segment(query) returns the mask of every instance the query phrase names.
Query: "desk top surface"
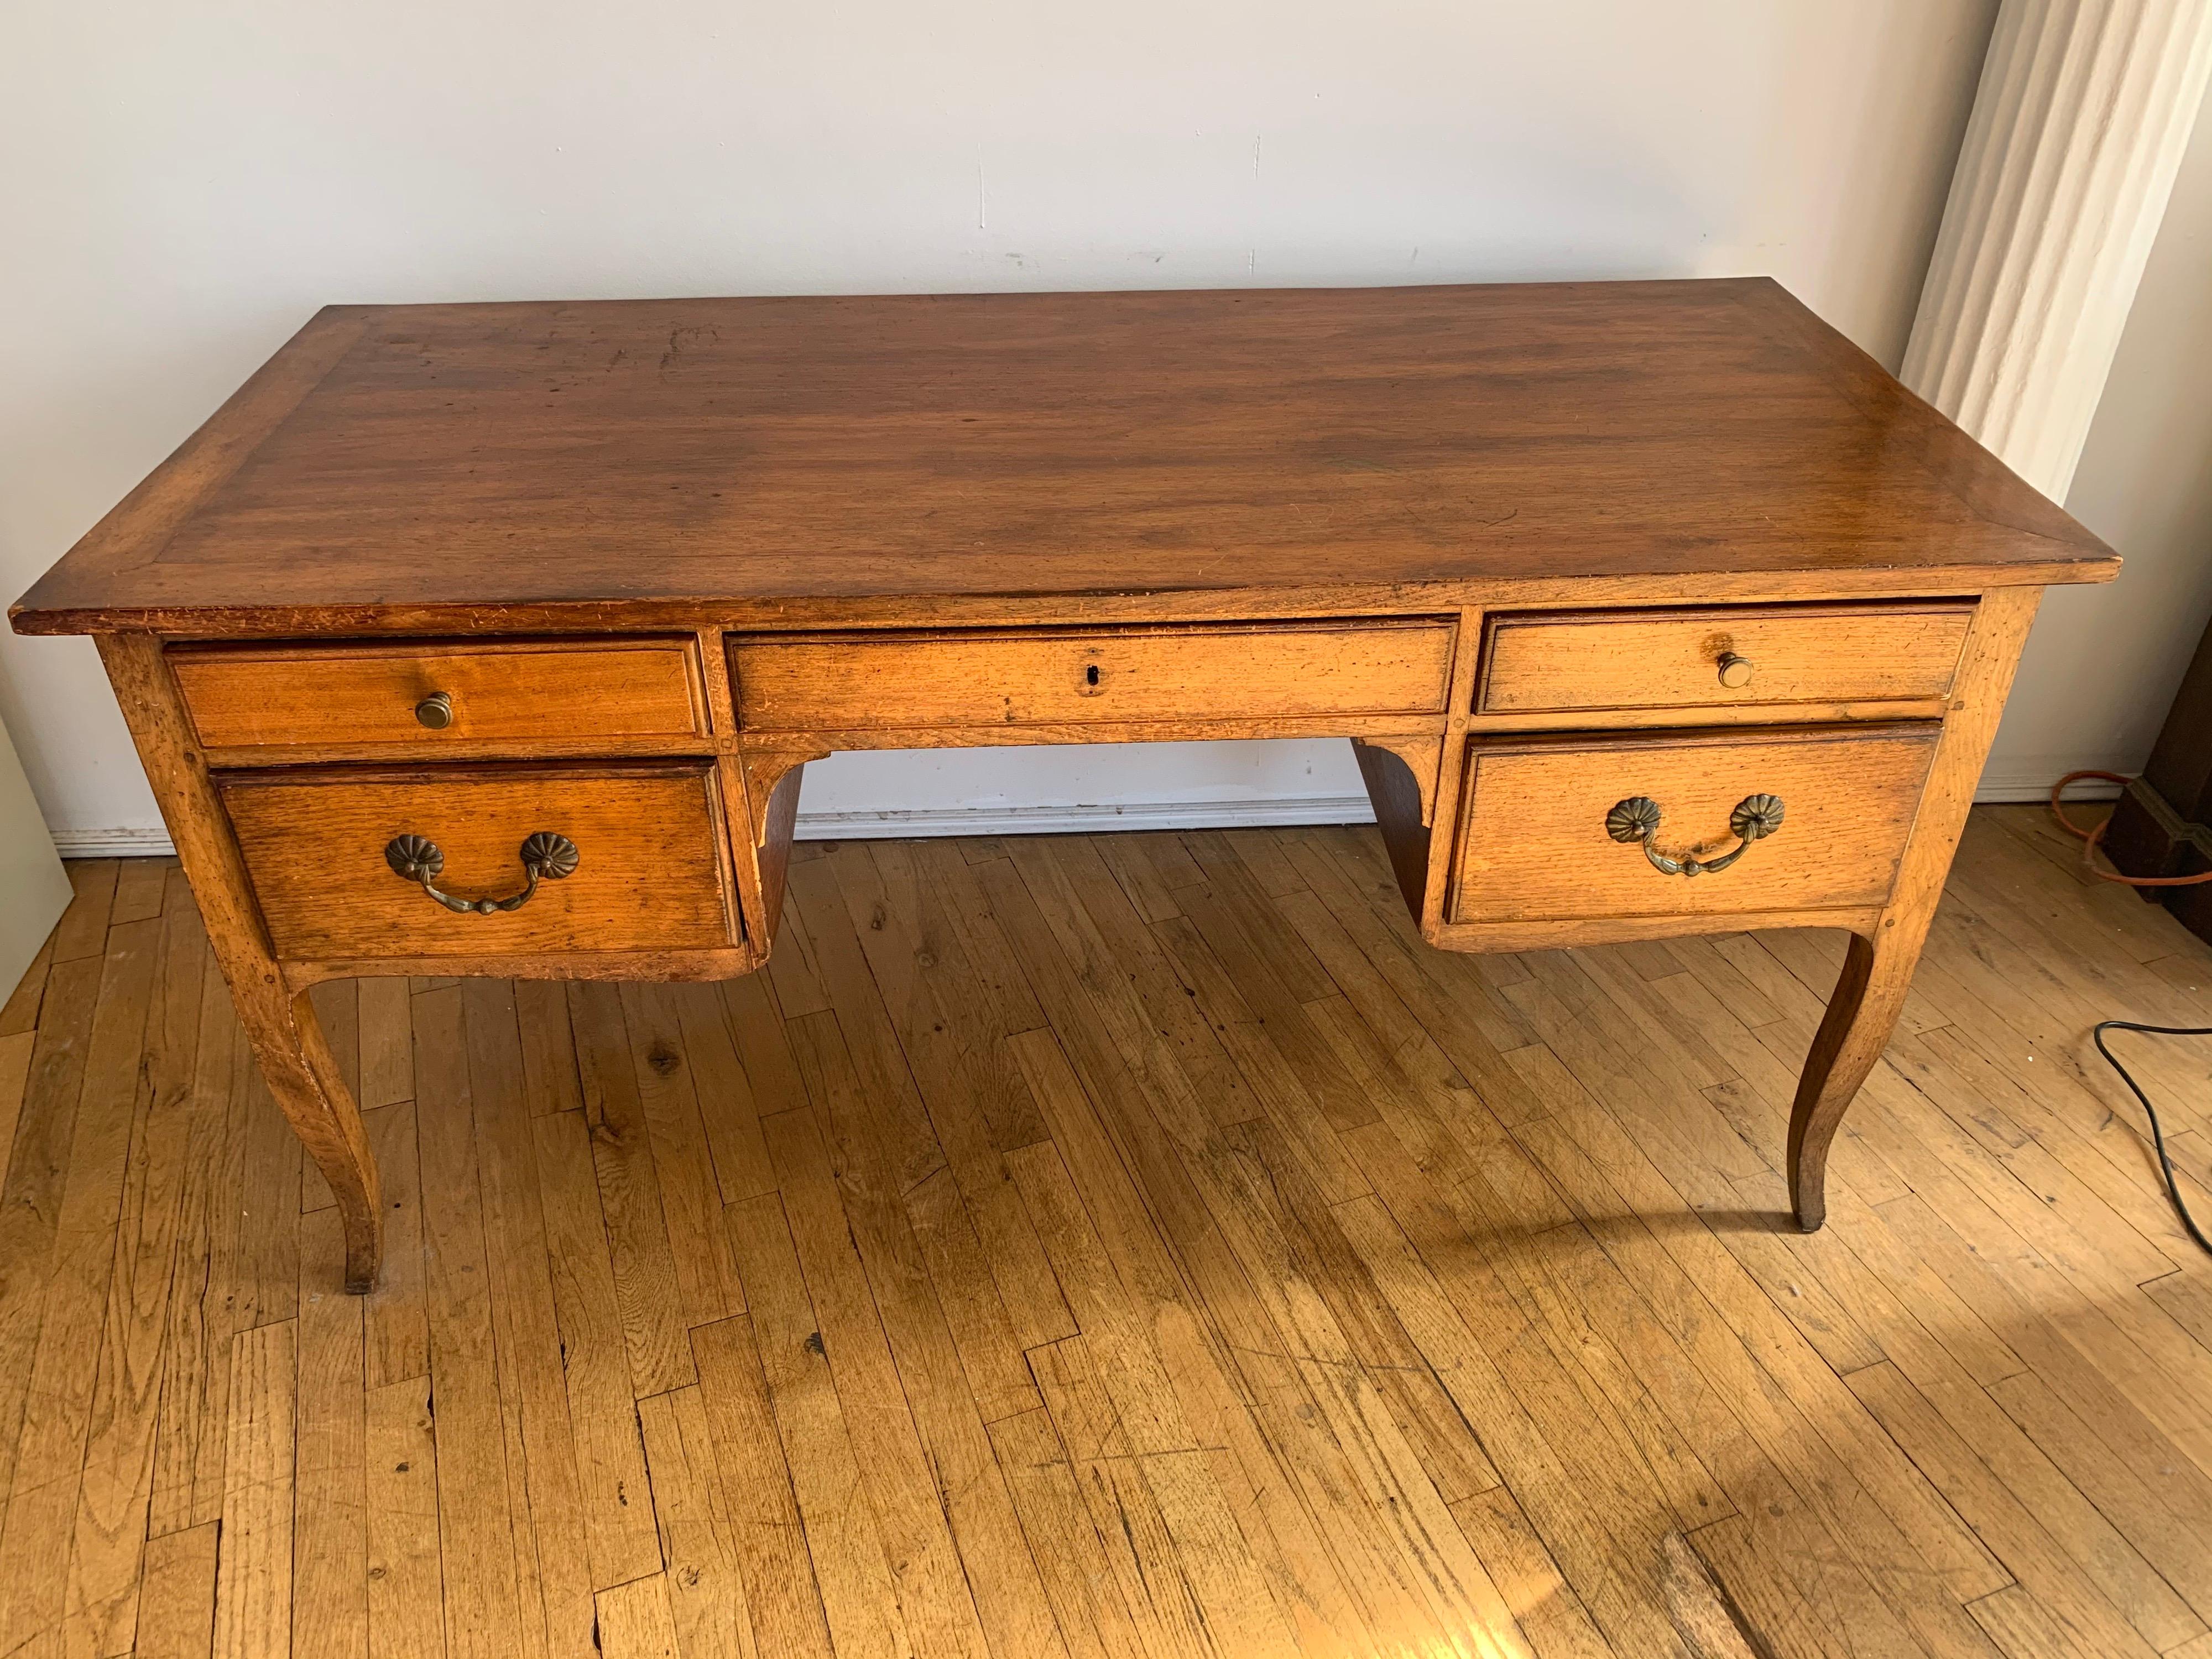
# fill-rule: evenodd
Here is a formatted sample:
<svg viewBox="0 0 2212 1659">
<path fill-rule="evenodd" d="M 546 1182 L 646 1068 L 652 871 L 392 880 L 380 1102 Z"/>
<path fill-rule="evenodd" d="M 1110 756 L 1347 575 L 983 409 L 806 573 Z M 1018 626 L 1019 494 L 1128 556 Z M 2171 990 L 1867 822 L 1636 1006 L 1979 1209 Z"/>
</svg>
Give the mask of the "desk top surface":
<svg viewBox="0 0 2212 1659">
<path fill-rule="evenodd" d="M 1276 594 L 1349 605 L 1566 580 L 1818 592 L 2110 579 L 2111 550 L 1768 280 L 1431 288 L 696 300 L 329 307 L 313 319 L 15 607 L 19 631 L 61 633 L 143 627 L 210 633 L 590 624 L 694 604 L 741 622 L 959 615 L 958 606 L 1182 594 L 1218 605 Z"/>
</svg>

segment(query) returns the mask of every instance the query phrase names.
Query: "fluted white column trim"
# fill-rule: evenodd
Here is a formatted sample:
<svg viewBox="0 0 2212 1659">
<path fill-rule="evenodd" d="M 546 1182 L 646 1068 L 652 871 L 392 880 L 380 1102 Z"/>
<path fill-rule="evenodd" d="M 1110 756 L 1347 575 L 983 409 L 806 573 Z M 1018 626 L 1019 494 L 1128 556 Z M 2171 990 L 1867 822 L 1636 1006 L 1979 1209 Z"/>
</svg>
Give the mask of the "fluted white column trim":
<svg viewBox="0 0 2212 1659">
<path fill-rule="evenodd" d="M 2053 499 L 2064 500 L 2212 71 L 2212 0 L 2002 0 L 1900 377 Z"/>
</svg>

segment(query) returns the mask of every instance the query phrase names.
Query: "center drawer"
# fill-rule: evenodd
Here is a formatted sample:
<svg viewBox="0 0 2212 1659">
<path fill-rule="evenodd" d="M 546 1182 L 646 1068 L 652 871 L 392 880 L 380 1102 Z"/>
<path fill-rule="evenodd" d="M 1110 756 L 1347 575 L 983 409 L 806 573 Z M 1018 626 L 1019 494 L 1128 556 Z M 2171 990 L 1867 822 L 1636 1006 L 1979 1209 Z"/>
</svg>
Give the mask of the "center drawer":
<svg viewBox="0 0 2212 1659">
<path fill-rule="evenodd" d="M 216 784 L 278 957 L 310 961 L 726 948 L 736 940 L 713 766 L 701 762 L 653 762 L 623 764 L 338 768 L 218 775 Z M 526 889 L 526 853 L 551 860 L 526 900 L 513 909 L 460 913 L 433 898 L 420 878 L 459 902 L 509 899 Z M 574 853 L 568 873 L 557 874 L 560 841 Z M 404 836 L 402 857 L 417 873 L 400 873 L 392 849 Z"/>
<path fill-rule="evenodd" d="M 1601 920 L 1874 908 L 1888 901 L 1940 734 L 1938 722 L 1760 730 L 1742 728 L 1641 737 L 1474 739 L 1470 748 L 1450 915 L 1454 922 Z M 1719 861 L 1742 842 L 1737 825 L 1762 817 L 1739 859 L 1693 875 L 1666 872 L 1652 860 Z"/>
<path fill-rule="evenodd" d="M 970 630 L 958 633 L 759 636 L 736 641 L 730 650 L 740 729 L 750 732 L 1258 720 L 1344 714 L 1442 713 L 1448 696 L 1455 624 L 1447 619 L 1416 618 L 1119 629 Z"/>
</svg>

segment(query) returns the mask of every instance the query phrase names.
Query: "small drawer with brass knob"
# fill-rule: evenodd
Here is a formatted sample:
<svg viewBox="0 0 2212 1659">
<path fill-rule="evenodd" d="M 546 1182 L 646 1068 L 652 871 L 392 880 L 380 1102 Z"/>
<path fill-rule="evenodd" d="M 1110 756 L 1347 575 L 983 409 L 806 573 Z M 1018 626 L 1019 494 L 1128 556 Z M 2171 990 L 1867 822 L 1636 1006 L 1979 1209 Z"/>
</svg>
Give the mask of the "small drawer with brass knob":
<svg viewBox="0 0 2212 1659">
<path fill-rule="evenodd" d="M 1474 714 L 1525 722 L 1531 717 L 1734 709 L 1753 711 L 1743 718 L 1842 719 L 1939 714 L 1957 670 L 1973 607 L 1971 602 L 1939 600 L 1690 607 L 1635 611 L 1502 613 L 1489 617 Z"/>
<path fill-rule="evenodd" d="M 217 764 L 235 765 L 360 755 L 528 753 L 550 746 L 668 744 L 703 737 L 708 726 L 696 645 L 690 638 L 649 636 L 596 639 L 349 641 L 296 645 L 181 645 L 170 647 L 167 658 L 199 740 Z"/>
</svg>

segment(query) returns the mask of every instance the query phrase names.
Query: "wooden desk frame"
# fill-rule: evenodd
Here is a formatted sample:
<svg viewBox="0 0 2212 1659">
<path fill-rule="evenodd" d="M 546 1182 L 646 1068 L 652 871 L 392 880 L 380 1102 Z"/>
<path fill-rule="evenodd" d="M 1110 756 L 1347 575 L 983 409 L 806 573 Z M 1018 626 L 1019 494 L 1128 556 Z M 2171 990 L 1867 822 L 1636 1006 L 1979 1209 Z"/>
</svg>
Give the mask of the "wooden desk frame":
<svg viewBox="0 0 2212 1659">
<path fill-rule="evenodd" d="M 1844 927 L 1851 944 L 1792 1105 L 1787 1171 L 1799 1224 L 1820 1226 L 1830 1144 L 1895 1024 L 2044 586 L 2112 579 L 2112 552 L 1769 283 L 1730 282 L 1363 291 L 343 308 L 324 312 L 11 611 L 19 632 L 94 635 L 269 1088 L 337 1198 L 350 1291 L 374 1283 L 383 1243 L 378 1170 L 306 993 L 322 979 L 372 974 L 708 981 L 754 971 L 774 948 L 804 762 L 842 749 L 1330 736 L 1352 738 L 1409 913 L 1432 946 L 1500 952 L 1782 926 Z M 253 859 L 313 860 L 318 848 L 245 848 L 223 793 L 300 768 L 389 777 L 393 763 L 432 768 L 693 769 L 715 867 L 684 872 L 722 896 L 727 938 L 676 950 L 543 949 L 409 957 L 363 926 L 343 952 L 282 950 Z M 601 738 L 583 728 L 363 743 L 204 741 L 173 665 L 212 643 L 272 658 L 303 644 L 453 652 L 455 641 L 634 641 L 674 637 L 697 675 L 694 710 L 665 731 Z M 1817 782 L 1777 836 L 1691 889 L 1597 835 L 1610 795 L 1647 794 L 1656 769 L 1695 795 L 1699 750 L 1757 752 Z M 749 642 L 815 639 L 825 681 L 840 657 L 890 638 L 945 641 L 939 702 L 969 713 L 933 725 L 848 698 L 836 721 L 763 723 L 732 666 Z M 1491 697 L 1493 623 L 1592 618 L 1682 635 L 1665 669 L 1688 695 Z M 992 683 L 990 641 L 1161 629 L 1188 647 L 1133 718 L 1081 687 Z M 1540 793 L 1524 830 L 1470 780 L 1513 752 L 1551 766 L 1571 748 L 1605 761 L 1568 817 Z M 1229 623 L 1330 682 L 1328 623 L 1384 693 L 1316 699 L 1313 684 L 1253 675 Z M 1805 636 L 1760 696 L 1728 694 L 1727 629 L 1780 617 Z M 1458 885 L 1509 852 L 1551 890 L 1549 906 L 1457 902 Z M 1835 618 L 1896 632 L 1902 665 L 1823 660 Z M 333 875 L 415 906 L 368 848 Z M 1726 801 L 1674 831 L 1679 856 L 1710 859 Z M 1435 683 L 1392 658 L 1394 627 L 1431 644 Z M 1887 783 L 1853 775 L 1888 732 Z M 1589 684 L 1620 687 L 1619 661 L 1591 659 Z M 1003 718 L 977 718 L 976 692 L 1003 694 Z M 743 519 L 714 505 L 742 484 Z M 477 453 L 499 458 L 489 495 Z"/>
<path fill-rule="evenodd" d="M 1675 936 L 1699 929 L 1679 918 L 1458 925 L 1442 921 L 1468 738 L 1523 726 L 1471 714 L 1486 611 L 1459 611 L 1448 712 L 1431 723 L 1382 716 L 1349 721 L 1261 721 L 806 733 L 749 740 L 738 733 L 721 629 L 701 629 L 713 735 L 744 938 L 727 951 L 591 956 L 281 960 L 269 939 L 249 877 L 157 635 L 144 631 L 100 635 L 96 638 L 258 1060 L 277 1103 L 332 1189 L 344 1224 L 346 1287 L 359 1293 L 374 1285 L 383 1251 L 379 1175 L 360 1121 L 306 995 L 312 985 L 335 976 L 459 973 L 504 977 L 719 981 L 761 967 L 775 938 L 803 763 L 842 748 L 967 746 L 982 743 L 1105 742 L 1340 735 L 1352 738 L 1387 845 L 1423 937 L 1443 949 L 1504 951 Z M 2008 586 L 1980 595 L 1933 767 L 1887 903 L 1865 910 L 1732 913 L 1721 927 L 1842 927 L 1850 933 L 1850 952 L 1801 1078 L 1790 1124 L 1788 1174 L 1798 1223 L 1809 1231 L 1823 1224 L 1826 1158 L 1846 1108 L 1885 1048 L 1899 1015 L 2008 691 L 2040 589 Z M 1585 714 L 1568 730 L 1634 730 L 1656 723 L 1650 714 L 1629 714 L 1611 728 Z"/>
</svg>

